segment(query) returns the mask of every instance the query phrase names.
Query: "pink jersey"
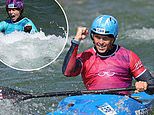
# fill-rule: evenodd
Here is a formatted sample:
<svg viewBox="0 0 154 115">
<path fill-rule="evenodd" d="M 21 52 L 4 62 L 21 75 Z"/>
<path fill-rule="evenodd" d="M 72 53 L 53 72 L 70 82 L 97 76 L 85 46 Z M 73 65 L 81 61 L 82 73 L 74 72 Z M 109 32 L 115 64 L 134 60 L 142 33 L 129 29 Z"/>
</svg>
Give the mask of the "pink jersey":
<svg viewBox="0 0 154 115">
<path fill-rule="evenodd" d="M 145 71 L 145 69 L 142 64 L 138 56 L 134 53 L 133 52 L 122 47 L 120 47 L 120 49 L 114 53 L 115 54 L 111 56 L 106 58 L 101 58 L 103 57 L 98 56 L 93 48 L 89 49 L 82 53 L 77 56 L 80 60 L 82 63 L 82 67 L 81 74 L 85 85 L 88 90 L 109 89 L 107 88 L 117 88 L 130 87 L 132 84 L 132 76 L 137 77 L 143 72 Z"/>
<path fill-rule="evenodd" d="M 140 58 L 133 52 L 124 48 L 125 47 L 118 47 L 117 45 L 117 48 L 114 53 L 107 57 L 98 55 L 93 47 L 79 54 L 77 54 L 78 49 L 78 45 L 72 45 L 66 57 L 67 61 L 65 61 L 65 63 L 63 67 L 64 72 L 63 72 L 65 76 L 76 76 L 80 74 L 82 75 L 82 78 L 85 85 L 88 90 L 111 89 L 109 88 L 126 88 L 132 86 L 132 81 L 133 77 L 137 78 L 143 74 L 146 70 L 141 62 Z"/>
</svg>

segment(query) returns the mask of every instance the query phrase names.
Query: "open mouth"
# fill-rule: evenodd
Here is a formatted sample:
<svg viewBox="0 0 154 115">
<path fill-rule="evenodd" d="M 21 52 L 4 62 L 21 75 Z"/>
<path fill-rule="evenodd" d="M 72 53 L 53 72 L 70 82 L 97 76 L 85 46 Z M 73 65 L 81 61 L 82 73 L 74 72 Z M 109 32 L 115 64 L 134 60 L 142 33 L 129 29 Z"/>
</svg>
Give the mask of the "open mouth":
<svg viewBox="0 0 154 115">
<path fill-rule="evenodd" d="M 11 18 L 14 18 L 16 16 L 14 15 L 10 15 Z"/>
<path fill-rule="evenodd" d="M 10 17 L 12 21 L 16 21 L 17 19 L 15 15 L 10 15 Z"/>
<path fill-rule="evenodd" d="M 97 44 L 97 46 L 101 49 L 103 49 L 107 46 L 103 45 Z"/>
<path fill-rule="evenodd" d="M 99 44 L 99 48 L 101 48 L 101 49 L 106 47 L 104 46 L 100 46 Z"/>
</svg>

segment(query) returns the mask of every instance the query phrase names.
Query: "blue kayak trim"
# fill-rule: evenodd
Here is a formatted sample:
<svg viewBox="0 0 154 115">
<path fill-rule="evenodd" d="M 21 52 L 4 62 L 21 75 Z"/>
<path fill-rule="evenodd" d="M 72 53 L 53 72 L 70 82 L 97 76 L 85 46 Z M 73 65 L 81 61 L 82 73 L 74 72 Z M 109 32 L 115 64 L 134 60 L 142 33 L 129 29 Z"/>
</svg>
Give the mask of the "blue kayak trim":
<svg viewBox="0 0 154 115">
<path fill-rule="evenodd" d="M 150 100 L 148 101 L 154 100 L 154 94 L 152 95 L 148 95 L 148 94 L 144 92 L 139 92 L 141 93 L 135 93 L 130 96 L 132 97 L 136 98 L 135 97 L 140 100 L 142 101 L 143 100 Z"/>
<path fill-rule="evenodd" d="M 50 112 L 46 115 L 75 115 L 73 114 L 82 115 L 90 115 L 88 114 L 97 115 L 104 115 L 108 114 L 117 115 L 126 115 L 124 114 L 131 115 L 150 114 L 152 111 L 152 102 L 154 99 L 154 95 L 149 95 L 144 92 L 136 94 L 132 94 L 131 96 L 118 95 L 114 94 L 92 94 L 76 96 L 72 96 L 64 98 L 59 104 L 56 111 L 52 112 Z"/>
</svg>

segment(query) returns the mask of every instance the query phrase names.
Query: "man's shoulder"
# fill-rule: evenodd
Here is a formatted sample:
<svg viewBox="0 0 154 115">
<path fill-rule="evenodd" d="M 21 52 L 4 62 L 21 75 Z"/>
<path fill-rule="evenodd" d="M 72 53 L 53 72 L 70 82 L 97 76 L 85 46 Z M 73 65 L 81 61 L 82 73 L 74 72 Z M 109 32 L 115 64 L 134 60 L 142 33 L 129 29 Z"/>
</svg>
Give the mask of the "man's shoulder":
<svg viewBox="0 0 154 115">
<path fill-rule="evenodd" d="M 90 59 L 91 57 L 95 56 L 95 54 L 94 56 L 95 52 L 93 48 L 90 48 L 86 50 L 80 53 L 79 53 L 77 57 L 81 57 L 80 58 L 82 61 L 83 62 Z"/>
<path fill-rule="evenodd" d="M 133 55 L 137 55 L 135 52 L 130 49 L 128 49 L 124 47 L 120 46 L 120 52 L 123 52 L 124 54 L 128 53 L 126 54 Z"/>
<path fill-rule="evenodd" d="M 88 49 L 87 49 L 83 52 L 88 52 L 95 53 L 95 52 L 94 48 L 90 48 Z"/>
<path fill-rule="evenodd" d="M 81 57 L 81 55 L 85 57 L 88 56 L 93 56 L 91 55 L 95 54 L 95 52 L 93 48 L 90 48 L 85 50 L 79 54 L 77 55 L 80 55 Z"/>
<path fill-rule="evenodd" d="M 124 52 L 130 52 L 131 50 L 126 48 L 122 46 L 118 46 L 119 48 L 119 50 L 117 51 Z"/>
</svg>

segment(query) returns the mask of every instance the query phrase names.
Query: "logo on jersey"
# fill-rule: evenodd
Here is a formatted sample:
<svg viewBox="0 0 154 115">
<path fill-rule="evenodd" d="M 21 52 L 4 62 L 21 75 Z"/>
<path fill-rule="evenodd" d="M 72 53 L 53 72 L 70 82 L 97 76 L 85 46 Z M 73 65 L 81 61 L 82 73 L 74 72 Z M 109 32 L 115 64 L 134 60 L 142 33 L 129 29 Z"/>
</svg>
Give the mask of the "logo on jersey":
<svg viewBox="0 0 154 115">
<path fill-rule="evenodd" d="M 143 66 L 141 60 L 139 60 L 135 65 L 135 70 L 137 70 L 141 67 Z"/>
<path fill-rule="evenodd" d="M 113 72 L 102 71 L 98 73 L 98 76 L 105 77 L 103 76 L 107 77 L 111 77 L 115 75 L 117 73 Z"/>
</svg>

